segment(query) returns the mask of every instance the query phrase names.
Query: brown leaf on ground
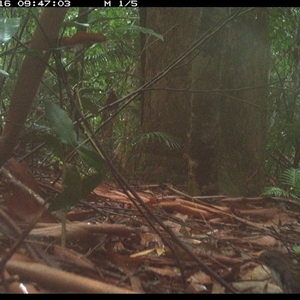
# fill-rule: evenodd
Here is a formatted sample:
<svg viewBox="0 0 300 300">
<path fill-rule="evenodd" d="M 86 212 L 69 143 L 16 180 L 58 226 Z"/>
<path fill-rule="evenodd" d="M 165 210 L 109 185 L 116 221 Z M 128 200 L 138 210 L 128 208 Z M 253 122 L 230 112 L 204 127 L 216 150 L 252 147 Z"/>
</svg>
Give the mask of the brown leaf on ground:
<svg viewBox="0 0 300 300">
<path fill-rule="evenodd" d="M 171 237 L 150 214 L 143 215 L 143 207 L 137 208 L 122 190 L 110 183 L 100 185 L 67 214 L 68 221 L 66 227 L 67 244 L 65 248 L 59 246 L 62 228 L 60 223 L 39 222 L 29 234 L 6 266 L 6 277 L 17 275 L 21 279 L 17 282 L 25 285 L 34 283 L 35 292 L 59 292 L 168 293 L 228 293 L 227 289 L 188 253 L 186 249 L 194 255 L 208 268 L 239 293 L 277 293 L 282 291 L 272 281 L 265 268 L 255 263 L 255 258 L 266 249 L 277 249 L 283 252 L 293 251 L 295 245 L 299 245 L 300 228 L 298 221 L 300 206 L 298 202 L 269 197 L 248 198 L 244 197 L 230 198 L 223 196 L 191 197 L 171 186 L 152 185 L 136 187 L 136 192 L 157 218 L 174 233 Z M 2 256 L 10 250 L 19 231 L 11 231 L 14 221 L 21 228 L 27 228 L 23 221 L 28 221 L 36 214 L 41 204 L 31 206 L 30 201 L 36 202 L 36 199 L 18 201 L 17 197 L 23 197 L 26 193 L 22 188 L 16 189 L 13 183 L 6 179 L 3 183 L 5 198 L 5 211 L 12 213 L 12 221 L 0 220 L 0 230 L 3 234 L 2 243 Z M 11 161 L 10 170 L 19 181 L 38 192 L 35 180 L 27 175 L 28 170 Z M 43 193 L 59 193 L 62 185 L 58 182 L 52 187 L 51 182 L 42 182 Z M 34 244 L 40 251 L 30 253 L 25 243 Z M 16 285 L 11 285 L 9 289 L 19 292 Z M 16 207 L 19 211 L 19 218 L 14 219 Z M 17 259 L 17 255 L 25 255 L 26 259 Z"/>
</svg>

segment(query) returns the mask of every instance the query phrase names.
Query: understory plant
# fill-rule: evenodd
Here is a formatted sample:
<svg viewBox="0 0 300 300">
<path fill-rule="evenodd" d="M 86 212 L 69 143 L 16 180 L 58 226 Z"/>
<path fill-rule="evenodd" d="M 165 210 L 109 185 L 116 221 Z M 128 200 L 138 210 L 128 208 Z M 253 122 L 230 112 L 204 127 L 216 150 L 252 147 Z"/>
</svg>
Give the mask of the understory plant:
<svg viewBox="0 0 300 300">
<path fill-rule="evenodd" d="M 273 186 L 265 187 L 263 190 L 262 195 L 273 196 L 277 197 L 292 198 L 298 200 L 300 200 L 300 169 L 293 168 L 289 168 L 283 172 L 279 179 L 279 186 Z"/>
</svg>

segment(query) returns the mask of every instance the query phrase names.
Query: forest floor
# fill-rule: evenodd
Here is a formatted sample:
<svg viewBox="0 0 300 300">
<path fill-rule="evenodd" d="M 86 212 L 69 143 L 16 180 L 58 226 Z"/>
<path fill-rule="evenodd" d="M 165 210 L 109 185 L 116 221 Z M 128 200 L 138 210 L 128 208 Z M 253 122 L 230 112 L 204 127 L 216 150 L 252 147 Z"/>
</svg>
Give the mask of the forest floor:
<svg viewBox="0 0 300 300">
<path fill-rule="evenodd" d="M 275 249 L 284 252 L 300 243 L 300 203 L 292 200 L 272 197 L 240 198 L 223 195 L 191 197 L 185 193 L 186 187 L 167 184 L 160 185 L 154 184 L 136 186 L 132 187 L 151 211 L 145 213 L 142 207 L 136 207 L 126 193 L 114 183 L 101 184 L 85 199 L 67 214 L 59 213 L 52 215 L 46 210 L 38 220 L 42 205 L 39 200 L 51 197 L 61 190 L 61 185 L 33 178 L 24 164 L 11 160 L 1 178 L 0 236 L 1 268 L 1 293 L 192 293 L 281 293 L 280 288 L 272 282 L 266 267 L 255 262 L 256 257 L 265 250 Z M 153 219 L 153 214 L 175 234 L 171 235 Z M 62 224 L 66 216 L 66 239 L 62 238 Z"/>
</svg>

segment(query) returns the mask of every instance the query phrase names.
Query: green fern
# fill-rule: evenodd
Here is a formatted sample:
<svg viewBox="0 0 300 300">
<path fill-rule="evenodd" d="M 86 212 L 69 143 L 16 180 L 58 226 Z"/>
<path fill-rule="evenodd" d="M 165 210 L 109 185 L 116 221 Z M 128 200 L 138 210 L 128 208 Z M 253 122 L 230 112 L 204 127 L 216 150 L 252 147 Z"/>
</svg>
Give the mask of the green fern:
<svg viewBox="0 0 300 300">
<path fill-rule="evenodd" d="M 118 62 L 124 62 L 125 59 L 132 59 L 134 53 L 131 50 L 131 52 L 126 49 L 118 47 L 120 48 L 116 49 L 111 49 L 103 52 L 99 54 L 87 55 L 85 58 L 84 62 L 86 67 L 90 67 L 103 68 L 103 65 L 108 64 L 112 64 Z"/>
<path fill-rule="evenodd" d="M 171 136 L 165 133 L 161 132 L 151 132 L 147 133 L 143 133 L 136 136 L 132 142 L 133 148 L 137 148 L 143 144 L 143 145 L 148 144 L 153 144 L 165 146 L 170 150 L 178 150 L 181 148 L 179 143 Z"/>
<path fill-rule="evenodd" d="M 297 169 L 292 168 L 285 170 L 281 176 L 281 183 L 289 187 L 293 190 L 298 193 L 300 192 L 300 169 Z"/>
<path fill-rule="evenodd" d="M 265 187 L 263 190 L 262 195 L 269 196 L 280 197 L 289 198 L 289 193 L 284 190 L 283 188 L 270 186 L 271 187 Z"/>
<path fill-rule="evenodd" d="M 300 169 L 297 169 L 291 168 L 286 170 L 285 170 L 280 177 L 280 185 L 283 187 L 265 187 L 263 190 L 262 195 L 274 196 L 276 197 L 293 198 L 299 200 L 300 200 L 299 195 L 300 197 Z"/>
</svg>

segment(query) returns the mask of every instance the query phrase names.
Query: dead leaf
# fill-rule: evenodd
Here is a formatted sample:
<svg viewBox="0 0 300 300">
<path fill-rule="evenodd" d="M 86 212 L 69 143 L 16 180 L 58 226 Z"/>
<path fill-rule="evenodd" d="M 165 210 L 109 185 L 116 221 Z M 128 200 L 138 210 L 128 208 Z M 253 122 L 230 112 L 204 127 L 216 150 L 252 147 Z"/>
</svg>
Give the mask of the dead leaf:
<svg viewBox="0 0 300 300">
<path fill-rule="evenodd" d="M 150 249 L 143 251 L 130 255 L 131 258 L 135 258 L 137 257 L 144 256 L 151 253 L 155 251 L 154 247 L 153 249 Z"/>
<path fill-rule="evenodd" d="M 225 288 L 218 282 L 213 282 L 212 291 L 211 293 L 214 294 L 225 294 Z"/>
<path fill-rule="evenodd" d="M 147 266 L 146 269 L 159 275 L 164 276 L 173 277 L 177 277 L 181 276 L 181 272 L 180 272 L 179 268 L 166 266 L 167 267 L 161 268 L 151 267 Z"/>
<path fill-rule="evenodd" d="M 245 281 L 243 282 L 233 282 L 232 285 L 235 290 L 240 293 L 245 293 L 262 294 L 266 293 L 270 294 L 277 293 L 282 293 L 282 291 L 278 286 L 271 283 L 268 283 L 268 281 L 260 281 L 262 282 L 256 281 Z"/>
<path fill-rule="evenodd" d="M 212 282 L 211 278 L 205 273 L 201 271 L 199 271 L 188 278 L 187 281 L 192 283 L 203 284 L 211 284 Z"/>
<path fill-rule="evenodd" d="M 60 43 L 62 46 L 67 47 L 66 49 L 70 51 L 79 51 L 92 45 L 96 43 L 103 42 L 107 41 L 106 40 L 104 35 L 100 33 L 90 33 L 82 31 L 79 31 L 71 37 L 65 37 L 67 36 L 62 37 Z"/>
</svg>

